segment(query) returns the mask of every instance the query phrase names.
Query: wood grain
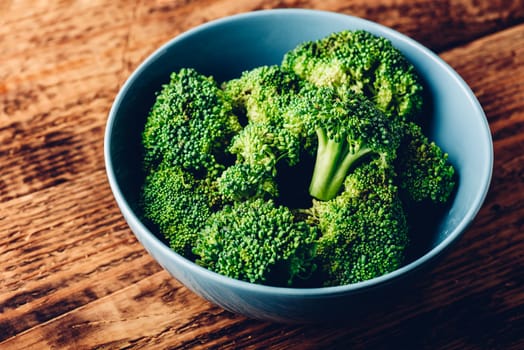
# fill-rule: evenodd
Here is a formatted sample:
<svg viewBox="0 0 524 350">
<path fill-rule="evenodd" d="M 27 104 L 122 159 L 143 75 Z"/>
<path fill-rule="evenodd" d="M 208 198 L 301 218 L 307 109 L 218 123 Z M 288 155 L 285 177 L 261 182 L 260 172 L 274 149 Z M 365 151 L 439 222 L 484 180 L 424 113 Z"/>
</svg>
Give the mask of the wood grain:
<svg viewBox="0 0 524 350">
<path fill-rule="evenodd" d="M 0 7 L 0 349 L 22 349 L 217 348 L 293 348 L 378 349 L 524 349 L 524 98 L 524 1 L 480 1 L 464 0 L 432 1 L 384 0 L 368 1 L 300 0 L 235 2 L 223 0 L 167 1 L 2 1 Z M 117 91 L 132 70 L 157 47 L 179 33 L 204 22 L 232 14 L 255 10 L 286 7 L 312 8 L 335 11 L 371 19 L 408 34 L 440 54 L 470 84 L 486 113 L 494 141 L 495 164 L 491 189 L 477 218 L 449 255 L 395 305 L 357 319 L 350 316 L 345 324 L 308 326 L 275 324 L 248 319 L 225 311 L 197 297 L 162 270 L 143 249 L 127 227 L 113 199 L 104 173 L 103 136 L 107 114 Z"/>
</svg>

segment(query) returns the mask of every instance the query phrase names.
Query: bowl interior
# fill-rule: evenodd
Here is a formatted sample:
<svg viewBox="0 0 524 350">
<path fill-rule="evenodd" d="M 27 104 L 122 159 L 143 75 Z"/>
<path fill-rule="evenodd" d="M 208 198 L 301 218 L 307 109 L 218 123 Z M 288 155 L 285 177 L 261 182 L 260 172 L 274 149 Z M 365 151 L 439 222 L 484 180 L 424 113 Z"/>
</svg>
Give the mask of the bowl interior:
<svg viewBox="0 0 524 350">
<path fill-rule="evenodd" d="M 284 53 L 304 41 L 318 39 L 332 32 L 348 29 L 363 29 L 388 38 L 400 49 L 415 66 L 424 79 L 430 103 L 425 111 L 432 119 L 431 136 L 449 155 L 449 159 L 459 173 L 459 185 L 454 201 L 436 221 L 425 227 L 423 234 L 430 238 L 427 245 L 406 269 L 413 267 L 438 254 L 468 226 L 478 211 L 484 199 L 490 182 L 492 167 L 492 146 L 490 133 L 484 113 L 470 90 L 459 76 L 433 53 L 410 39 L 392 30 L 368 21 L 344 15 L 325 12 L 304 10 L 272 10 L 239 15 L 209 23 L 184 33 L 167 43 L 148 58 L 131 76 L 120 91 L 111 110 L 106 133 L 106 163 L 111 184 L 120 206 L 128 209 L 128 216 L 138 212 L 137 203 L 139 191 L 143 178 L 140 161 L 140 134 L 149 110 L 161 85 L 168 81 L 170 73 L 182 67 L 193 67 L 205 74 L 212 75 L 220 81 L 236 77 L 243 71 L 257 66 L 280 63 Z"/>
</svg>

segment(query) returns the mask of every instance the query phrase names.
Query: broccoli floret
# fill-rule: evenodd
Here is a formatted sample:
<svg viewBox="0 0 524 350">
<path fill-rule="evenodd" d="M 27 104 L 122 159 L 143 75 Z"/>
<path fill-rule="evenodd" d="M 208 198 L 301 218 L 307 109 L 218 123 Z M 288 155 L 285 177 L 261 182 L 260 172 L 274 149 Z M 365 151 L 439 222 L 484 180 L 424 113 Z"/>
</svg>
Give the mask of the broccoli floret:
<svg viewBox="0 0 524 350">
<path fill-rule="evenodd" d="M 192 248 L 195 244 L 199 232 L 205 225 L 208 218 L 215 209 L 220 206 L 220 197 L 213 184 L 209 178 L 198 180 L 192 174 L 177 167 L 163 163 L 154 169 L 146 176 L 142 190 L 141 205 L 145 219 L 155 225 L 168 241 L 171 248 L 178 253 L 192 259 Z"/>
<path fill-rule="evenodd" d="M 289 165 L 295 165 L 300 160 L 301 144 L 301 140 L 297 135 L 285 128 L 280 127 L 275 124 L 252 122 L 245 126 L 243 130 L 233 137 L 231 144 L 228 151 L 237 156 L 237 162 L 253 165 L 260 165 L 268 169 L 273 169 L 279 161 L 285 160 Z"/>
<path fill-rule="evenodd" d="M 293 72 L 318 86 L 332 86 L 338 89 L 343 95 L 347 89 L 363 94 L 377 105 L 387 116 L 397 116 L 404 120 L 413 120 L 420 111 L 422 106 L 422 84 L 414 67 L 399 50 L 395 48 L 389 40 L 362 30 L 351 31 L 347 30 L 329 35 L 319 40 L 306 42 L 298 46 L 286 54 L 282 62 L 282 68 Z"/>
<path fill-rule="evenodd" d="M 226 92 L 231 98 L 236 109 L 242 111 L 238 114 L 246 113 L 247 125 L 237 134 L 232 139 L 231 144 L 227 151 L 236 157 L 235 164 L 224 171 L 219 179 L 219 187 L 226 199 L 238 200 L 254 197 L 276 198 L 279 193 L 276 181 L 277 169 L 280 162 L 284 162 L 290 166 L 296 165 L 300 159 L 303 146 L 301 130 L 294 126 L 295 122 L 288 122 L 286 118 L 295 116 L 287 113 L 290 104 L 300 90 L 303 83 L 296 75 L 282 71 L 278 66 L 263 66 L 243 73 L 240 78 L 231 80 L 225 83 L 224 88 Z"/>
<path fill-rule="evenodd" d="M 277 173 L 277 165 L 281 162 L 285 162 L 290 165 L 296 165 L 300 158 L 302 146 L 299 137 L 288 130 L 268 123 L 251 122 L 245 126 L 243 130 L 233 137 L 228 152 L 236 156 L 235 164 L 227 168 L 218 179 L 220 189 L 227 199 L 243 199 L 251 197 L 260 197 L 275 198 L 279 193 L 276 179 Z"/>
<path fill-rule="evenodd" d="M 237 117 L 233 114 L 231 102 L 228 97 L 220 88 L 212 77 L 207 77 L 190 68 L 184 68 L 176 72 L 172 73 L 168 84 L 164 85 L 150 111 L 142 136 L 142 143 L 144 147 L 144 160 L 146 168 L 154 167 L 163 162 L 179 167 L 201 177 L 216 176 L 224 167 L 224 163 L 228 163 L 225 151 L 232 136 L 242 129 Z"/>
<path fill-rule="evenodd" d="M 414 123 L 406 123 L 404 130 L 404 136 L 398 150 L 398 157 L 395 165 L 398 173 L 399 186 L 404 196 L 410 201 L 417 202 L 430 201 L 436 203 L 446 203 L 450 198 L 456 185 L 455 168 L 448 162 L 448 154 L 443 151 L 435 142 L 430 140 L 423 132 L 422 127 Z"/>
<path fill-rule="evenodd" d="M 249 122 L 282 125 L 282 110 L 286 108 L 294 93 L 298 92 L 304 81 L 292 72 L 283 71 L 280 66 L 274 65 L 271 66 L 261 66 L 248 71 L 243 72 L 239 78 L 228 81 L 223 84 L 223 88 L 226 94 L 231 98 L 233 106 L 238 113 L 246 116 Z"/>
<path fill-rule="evenodd" d="M 377 277 L 397 269 L 402 265 L 406 249 L 409 243 L 408 232 L 408 225 L 397 187 L 394 183 L 394 174 L 391 168 L 385 168 L 376 161 L 358 166 L 347 178 L 344 183 L 345 189 L 341 194 L 328 201 L 315 201 L 311 210 L 314 219 L 322 232 L 317 244 L 317 256 L 319 267 L 323 276 L 324 285 L 328 286 L 360 282 Z"/>
<path fill-rule="evenodd" d="M 231 166 L 226 169 L 217 180 L 218 189 L 225 201 L 229 202 L 242 201 L 251 198 L 274 198 L 278 196 L 279 192 L 273 168 L 267 168 L 261 165 L 257 164 L 238 163 Z"/>
<path fill-rule="evenodd" d="M 206 227 L 202 230 L 193 252 L 200 257 L 195 261 L 200 265 L 218 273 L 234 278 L 255 283 L 291 286 L 295 280 L 308 277 L 313 270 L 314 242 L 317 237 L 317 230 L 302 221 L 297 221 L 293 213 L 286 206 L 276 206 L 272 200 L 252 199 L 241 202 L 236 202 L 232 205 L 227 205 L 221 210 L 215 213 L 208 219 Z"/>
<path fill-rule="evenodd" d="M 338 194 L 347 175 L 353 166 L 366 159 L 379 158 L 385 167 L 392 166 L 401 137 L 401 122 L 395 118 L 389 118 L 362 95 L 347 91 L 344 96 L 340 96 L 333 88 L 327 87 L 309 89 L 302 94 L 301 103 L 296 107 L 300 114 L 306 119 L 310 130 L 315 130 L 318 140 L 315 164 L 309 191 L 312 196 L 320 200 L 330 200 Z"/>
<path fill-rule="evenodd" d="M 290 104 L 294 101 L 302 89 L 305 82 L 293 73 L 281 70 L 279 66 L 263 66 L 244 72 L 240 78 L 231 80 L 226 83 L 224 88 L 226 93 L 232 100 L 235 108 L 245 111 L 248 123 L 241 132 L 233 138 L 229 151 L 237 156 L 238 161 L 244 163 L 262 165 L 268 168 L 273 168 L 278 161 L 285 160 L 291 165 L 295 165 L 299 160 L 302 144 L 303 130 L 297 128 L 296 117 L 294 113 L 288 113 Z"/>
</svg>

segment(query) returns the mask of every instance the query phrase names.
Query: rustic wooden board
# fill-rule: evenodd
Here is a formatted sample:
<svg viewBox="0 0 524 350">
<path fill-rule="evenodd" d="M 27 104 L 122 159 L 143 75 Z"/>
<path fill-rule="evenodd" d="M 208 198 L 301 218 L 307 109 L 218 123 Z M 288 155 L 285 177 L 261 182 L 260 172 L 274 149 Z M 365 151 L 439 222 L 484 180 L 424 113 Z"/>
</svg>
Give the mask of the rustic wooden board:
<svg viewBox="0 0 524 350">
<path fill-rule="evenodd" d="M 185 1 L 2 1 L 0 7 L 0 349 L 51 348 L 262 348 L 289 349 L 300 343 L 303 348 L 358 348 L 519 349 L 524 347 L 524 93 L 524 1 L 362 1 L 235 1 L 217 0 Z M 226 312 L 194 295 L 160 268 L 137 242 L 118 211 L 107 184 L 103 161 L 103 136 L 107 115 L 113 99 L 130 72 L 158 46 L 181 32 L 206 21 L 236 13 L 279 7 L 299 7 L 331 10 L 372 19 L 406 33 L 439 53 L 469 83 L 485 110 L 494 140 L 495 164 L 491 189 L 476 220 L 453 250 L 424 280 L 418 281 L 398 304 L 341 325 L 295 326 L 256 321 Z"/>
</svg>

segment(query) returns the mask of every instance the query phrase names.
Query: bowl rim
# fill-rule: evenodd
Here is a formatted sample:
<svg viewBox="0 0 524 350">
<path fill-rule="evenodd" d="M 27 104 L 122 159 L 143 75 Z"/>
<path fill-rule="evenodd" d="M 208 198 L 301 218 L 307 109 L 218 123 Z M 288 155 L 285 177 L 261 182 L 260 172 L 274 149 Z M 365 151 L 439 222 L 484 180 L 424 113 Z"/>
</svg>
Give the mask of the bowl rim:
<svg viewBox="0 0 524 350">
<path fill-rule="evenodd" d="M 482 107 L 471 89 L 455 70 L 436 54 L 429 49 L 413 39 L 387 26 L 357 16 L 323 10 L 292 8 L 260 10 L 240 13 L 212 20 L 187 30 L 175 36 L 156 49 L 139 64 L 120 88 L 109 111 L 104 137 L 104 152 L 106 175 L 111 189 L 120 210 L 131 229 L 140 242 L 145 238 L 152 248 L 169 257 L 178 265 L 183 265 L 191 271 L 200 275 L 204 274 L 215 282 L 239 289 L 266 294 L 273 294 L 308 297 L 325 296 L 335 296 L 339 294 L 356 293 L 390 283 L 409 272 L 420 269 L 431 261 L 442 255 L 464 232 L 474 219 L 482 206 L 490 187 L 493 169 L 493 144 L 488 121 Z M 484 136 L 489 142 L 486 157 L 487 173 L 483 184 L 483 190 L 478 192 L 472 200 L 473 204 L 452 231 L 440 242 L 426 253 L 394 271 L 362 282 L 337 286 L 300 288 L 272 286 L 247 282 L 222 275 L 205 268 L 175 252 L 165 244 L 141 222 L 125 198 L 116 179 L 111 153 L 111 137 L 117 112 L 127 92 L 144 69 L 170 46 L 195 34 L 234 21 L 275 15 L 298 16 L 322 16 L 346 20 L 354 24 L 366 27 L 413 48 L 420 53 L 428 60 L 441 67 L 455 82 L 469 99 L 474 109 L 474 113 L 479 115 L 482 123 L 482 129 L 486 132 Z"/>
</svg>

